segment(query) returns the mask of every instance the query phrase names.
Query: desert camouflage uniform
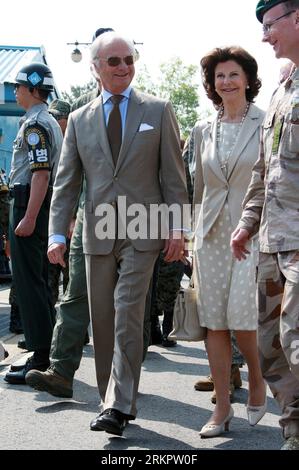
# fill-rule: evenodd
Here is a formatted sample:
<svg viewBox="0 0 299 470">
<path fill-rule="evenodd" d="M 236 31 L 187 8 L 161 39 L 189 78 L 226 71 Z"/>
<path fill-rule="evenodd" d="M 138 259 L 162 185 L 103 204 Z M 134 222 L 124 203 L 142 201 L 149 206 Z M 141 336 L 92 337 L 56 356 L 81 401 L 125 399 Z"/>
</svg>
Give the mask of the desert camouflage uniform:
<svg viewBox="0 0 299 470">
<path fill-rule="evenodd" d="M 294 79 L 299 79 L 299 69 L 296 69 L 292 77 L 282 84 L 274 94 L 264 122 L 262 131 L 260 157 L 253 169 L 252 179 L 244 203 L 244 210 L 238 228 L 244 228 L 253 234 L 259 230 L 260 252 L 257 277 L 258 281 L 259 335 L 259 347 L 263 374 L 282 409 L 282 416 L 280 422 L 284 432 L 284 437 L 299 436 L 299 230 L 299 119 L 296 124 L 296 110 L 292 105 L 292 95 L 294 91 Z"/>
</svg>

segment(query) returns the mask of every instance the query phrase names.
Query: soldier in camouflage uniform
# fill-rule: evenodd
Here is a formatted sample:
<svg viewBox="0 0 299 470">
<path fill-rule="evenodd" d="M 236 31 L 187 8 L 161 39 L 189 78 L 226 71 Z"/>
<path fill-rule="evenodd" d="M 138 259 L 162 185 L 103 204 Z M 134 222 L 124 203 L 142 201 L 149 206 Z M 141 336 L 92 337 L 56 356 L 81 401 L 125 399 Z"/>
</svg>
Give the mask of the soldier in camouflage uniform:
<svg viewBox="0 0 299 470">
<path fill-rule="evenodd" d="M 259 230 L 260 253 L 257 273 L 258 291 L 259 325 L 258 330 L 260 357 L 263 374 L 282 410 L 280 422 L 286 442 L 282 449 L 287 450 L 299 449 L 299 318 L 298 314 L 299 298 L 299 111 L 299 0 L 260 0 L 257 6 L 257 18 L 263 25 L 264 36 L 263 41 L 274 45 L 277 58 L 284 57 L 295 63 L 295 69 L 292 74 L 274 93 L 263 126 L 261 141 L 260 156 L 254 168 L 251 182 L 244 203 L 244 209 L 237 229 L 233 234 L 231 243 L 234 254 L 239 260 L 246 258 L 246 243 L 251 236 Z"/>
<path fill-rule="evenodd" d="M 61 273 L 63 278 L 63 293 L 65 293 L 69 280 L 69 258 L 70 242 L 70 238 L 67 238 L 66 249 L 64 256 L 65 263 L 65 267 L 60 266 L 49 263 L 48 276 L 48 281 L 52 296 L 52 300 L 54 306 L 57 302 L 59 297 L 59 284 Z M 67 125 L 68 117 L 71 111 L 71 107 L 69 103 L 60 99 L 56 99 L 51 102 L 48 108 L 49 113 L 56 119 L 61 129 L 63 136 L 64 136 Z"/>
</svg>

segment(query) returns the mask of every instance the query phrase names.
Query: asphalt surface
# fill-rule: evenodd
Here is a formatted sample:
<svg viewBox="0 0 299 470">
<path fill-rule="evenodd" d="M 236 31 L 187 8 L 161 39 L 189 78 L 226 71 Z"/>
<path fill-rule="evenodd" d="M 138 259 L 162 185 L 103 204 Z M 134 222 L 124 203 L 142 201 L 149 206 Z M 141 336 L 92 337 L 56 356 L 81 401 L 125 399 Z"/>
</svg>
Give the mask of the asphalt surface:
<svg viewBox="0 0 299 470">
<path fill-rule="evenodd" d="M 122 437 L 114 437 L 104 432 L 93 432 L 89 430 L 89 423 L 98 413 L 99 396 L 96 385 L 92 345 L 85 346 L 83 359 L 74 381 L 74 399 L 57 399 L 44 392 L 38 392 L 26 386 L 13 386 L 5 383 L 3 378 L 11 363 L 25 360 L 26 355 L 15 346 L 20 336 L 7 335 L 0 340 L 5 342 L 10 355 L 0 367 L 0 449 L 15 450 L 104 450 L 109 451 L 146 450 L 169 451 L 174 450 L 191 452 L 209 449 L 228 450 L 279 450 L 283 442 L 278 422 L 279 416 L 278 406 L 268 390 L 268 412 L 257 426 L 251 428 L 247 422 L 245 406 L 247 399 L 247 370 L 245 366 L 241 371 L 243 387 L 235 392 L 235 401 L 233 405 L 235 415 L 231 422 L 230 431 L 216 438 L 200 439 L 199 431 L 209 418 L 214 406 L 210 401 L 211 393 L 194 391 L 193 384 L 199 377 L 209 374 L 208 363 L 203 343 L 180 343 L 174 348 L 168 349 L 157 346 L 151 346 L 142 369 L 138 402 L 138 418 L 127 426 Z M 0 302 L 6 304 L 6 293 L 2 291 Z"/>
</svg>

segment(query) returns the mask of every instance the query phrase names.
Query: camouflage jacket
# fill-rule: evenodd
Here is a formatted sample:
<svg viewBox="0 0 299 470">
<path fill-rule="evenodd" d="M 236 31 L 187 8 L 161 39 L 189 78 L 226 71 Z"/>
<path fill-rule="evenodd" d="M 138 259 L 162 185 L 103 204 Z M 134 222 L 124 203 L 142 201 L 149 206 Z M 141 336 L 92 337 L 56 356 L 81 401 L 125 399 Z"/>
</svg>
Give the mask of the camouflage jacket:
<svg viewBox="0 0 299 470">
<path fill-rule="evenodd" d="M 277 89 L 273 96 L 262 127 L 260 154 L 259 158 L 254 167 L 251 181 L 243 203 L 243 212 L 238 227 L 247 229 L 252 235 L 259 231 L 260 252 L 273 253 L 284 251 L 299 250 L 299 131 L 298 108 L 294 107 L 292 100 L 295 90 L 294 81 L 299 79 L 299 69 L 297 68 L 292 76 Z"/>
</svg>

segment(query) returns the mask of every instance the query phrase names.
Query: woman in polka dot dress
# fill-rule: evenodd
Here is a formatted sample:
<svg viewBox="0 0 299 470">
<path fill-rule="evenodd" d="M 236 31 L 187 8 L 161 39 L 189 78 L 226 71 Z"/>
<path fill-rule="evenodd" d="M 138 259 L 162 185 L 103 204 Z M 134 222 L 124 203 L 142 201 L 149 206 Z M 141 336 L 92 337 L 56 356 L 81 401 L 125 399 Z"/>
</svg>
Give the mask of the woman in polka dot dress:
<svg viewBox="0 0 299 470">
<path fill-rule="evenodd" d="M 217 115 L 202 131 L 202 139 L 195 144 L 196 165 L 194 202 L 201 205 L 196 229 L 195 270 L 199 295 L 198 299 L 201 324 L 209 329 L 206 344 L 216 395 L 216 407 L 209 421 L 200 432 L 202 437 L 211 437 L 219 434 L 226 428 L 233 414 L 229 398 L 229 391 L 231 364 L 231 341 L 230 330 L 234 331 L 240 349 L 246 360 L 249 370 L 249 390 L 248 405 L 261 406 L 265 401 L 265 387 L 258 360 L 256 332 L 257 324 L 257 312 L 255 300 L 255 249 L 251 247 L 252 252 L 245 264 L 238 263 L 233 259 L 230 249 L 230 236 L 237 224 L 241 213 L 241 205 L 251 178 L 251 170 L 258 157 L 260 128 L 265 113 L 253 104 L 253 99 L 258 93 L 261 84 L 257 74 L 257 62 L 241 47 L 216 48 L 201 60 L 204 86 L 208 96 L 218 110 Z"/>
</svg>

